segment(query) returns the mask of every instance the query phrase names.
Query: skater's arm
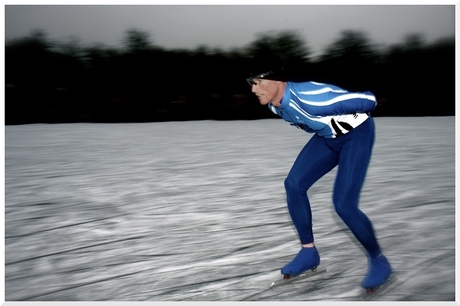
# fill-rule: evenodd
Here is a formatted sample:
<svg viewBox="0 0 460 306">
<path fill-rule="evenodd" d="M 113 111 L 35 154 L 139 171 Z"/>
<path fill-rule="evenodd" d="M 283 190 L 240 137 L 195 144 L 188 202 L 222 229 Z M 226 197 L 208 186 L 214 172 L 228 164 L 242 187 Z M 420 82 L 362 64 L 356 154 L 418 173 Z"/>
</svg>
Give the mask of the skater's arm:
<svg viewBox="0 0 460 306">
<path fill-rule="evenodd" d="M 322 116 L 341 115 L 357 113 L 366 113 L 375 109 L 377 102 L 375 97 L 370 91 L 362 92 L 348 92 L 342 89 L 328 85 L 322 85 L 324 86 L 319 86 L 314 90 L 298 92 L 294 94 L 298 101 L 300 107 L 313 116 Z"/>
</svg>

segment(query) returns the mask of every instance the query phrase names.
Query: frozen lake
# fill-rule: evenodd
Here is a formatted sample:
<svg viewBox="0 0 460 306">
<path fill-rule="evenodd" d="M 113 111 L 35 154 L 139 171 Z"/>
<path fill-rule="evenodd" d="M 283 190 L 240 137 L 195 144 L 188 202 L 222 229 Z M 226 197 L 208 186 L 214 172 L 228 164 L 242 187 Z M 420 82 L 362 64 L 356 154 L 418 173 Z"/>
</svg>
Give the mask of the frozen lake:
<svg viewBox="0 0 460 306">
<path fill-rule="evenodd" d="M 73 124 L 5 126 L 5 301 L 357 301 L 362 296 L 361 281 L 367 270 L 367 258 L 335 213 L 330 199 L 335 170 L 320 180 L 309 192 L 312 204 L 316 243 L 327 273 L 287 286 L 269 289 L 271 282 L 281 276 L 279 269 L 296 254 L 300 247 L 287 212 L 283 181 L 299 151 L 311 136 L 278 119 L 252 121 L 206 121 L 129 124 Z M 398 285 L 377 299 L 389 301 L 455 301 L 455 117 L 375 118 L 377 134 L 373 155 L 359 206 L 372 220 L 380 242 L 398 277 Z"/>
</svg>

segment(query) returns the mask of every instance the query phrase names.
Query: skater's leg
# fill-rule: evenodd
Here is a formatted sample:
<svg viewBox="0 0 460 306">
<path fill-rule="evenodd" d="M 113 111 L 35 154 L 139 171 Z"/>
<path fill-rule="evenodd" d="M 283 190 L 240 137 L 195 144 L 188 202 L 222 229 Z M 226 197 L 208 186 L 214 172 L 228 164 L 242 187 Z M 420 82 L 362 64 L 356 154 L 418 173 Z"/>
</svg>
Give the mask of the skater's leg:
<svg viewBox="0 0 460 306">
<path fill-rule="evenodd" d="M 312 230 L 312 217 L 310 203 L 307 195 L 307 191 L 316 181 L 333 168 L 337 164 L 338 158 L 338 154 L 329 149 L 322 138 L 317 136 L 313 136 L 300 153 L 287 177 L 285 181 L 285 185 L 287 197 L 288 208 L 291 218 L 296 229 L 303 247 L 293 260 L 281 269 L 281 274 L 298 274 L 307 270 L 318 266 L 320 262 L 320 258 L 317 250 L 314 246 L 314 240 Z"/>
<path fill-rule="evenodd" d="M 386 257 L 382 255 L 381 250 L 376 238 L 374 229 L 368 217 L 358 208 L 359 196 L 366 174 L 371 155 L 372 148 L 374 140 L 374 129 L 372 117 L 361 128 L 354 131 L 349 135 L 348 139 L 344 138 L 342 143 L 337 176 L 334 191 L 333 200 L 336 211 L 368 253 L 369 257 L 369 270 L 362 283 L 362 287 L 367 288 L 377 287 L 383 284 L 388 278 L 392 271 L 391 267 Z"/>
<path fill-rule="evenodd" d="M 326 144 L 323 139 L 317 136 L 313 136 L 299 154 L 290 171 L 285 181 L 285 185 L 288 209 L 294 225 L 298 233 L 301 243 L 304 245 L 313 243 L 314 239 L 312 231 L 312 217 L 310 203 L 308 198 L 307 191 L 316 181 L 335 167 L 338 161 L 338 154 L 330 149 Z"/>
<path fill-rule="evenodd" d="M 336 211 L 358 240 L 367 251 L 370 258 L 376 258 L 381 253 L 372 224 L 368 217 L 358 208 L 359 197 L 362 186 L 364 182 L 369 162 L 370 162 L 372 148 L 374 141 L 374 133 L 373 124 L 367 124 L 367 125 L 351 132 L 342 139 L 338 170 L 334 188 L 333 201 Z"/>
</svg>

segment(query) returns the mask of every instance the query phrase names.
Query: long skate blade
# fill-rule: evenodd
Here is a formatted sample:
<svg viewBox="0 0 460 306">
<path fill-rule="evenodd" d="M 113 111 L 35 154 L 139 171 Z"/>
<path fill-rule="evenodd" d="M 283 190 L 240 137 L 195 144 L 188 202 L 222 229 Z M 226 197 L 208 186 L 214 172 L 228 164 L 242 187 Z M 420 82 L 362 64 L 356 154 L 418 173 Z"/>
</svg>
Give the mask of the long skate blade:
<svg viewBox="0 0 460 306">
<path fill-rule="evenodd" d="M 288 279 L 281 279 L 273 281 L 270 287 L 271 288 L 283 285 L 289 284 L 293 282 L 298 280 L 307 278 L 321 274 L 325 272 L 326 272 L 326 268 L 322 267 L 314 270 L 307 270 L 307 271 L 297 275 L 290 276 L 290 278 Z"/>
<path fill-rule="evenodd" d="M 369 289 L 365 289 L 365 291 L 364 295 L 362 299 L 366 301 L 370 301 L 385 293 L 395 286 L 395 284 L 398 280 L 396 276 L 390 276 L 388 280 L 382 285 L 377 288 Z"/>
</svg>

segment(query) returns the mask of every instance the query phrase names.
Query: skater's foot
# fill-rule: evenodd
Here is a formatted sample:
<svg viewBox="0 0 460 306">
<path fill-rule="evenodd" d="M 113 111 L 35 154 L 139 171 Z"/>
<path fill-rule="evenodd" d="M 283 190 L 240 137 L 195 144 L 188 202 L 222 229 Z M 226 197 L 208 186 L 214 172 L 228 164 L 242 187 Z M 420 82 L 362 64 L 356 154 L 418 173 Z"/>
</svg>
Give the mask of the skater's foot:
<svg viewBox="0 0 460 306">
<path fill-rule="evenodd" d="M 306 271 L 310 269 L 315 268 L 320 264 L 320 259 L 319 254 L 316 247 L 302 247 L 302 248 L 292 261 L 286 265 L 281 269 L 281 274 L 288 275 L 296 275 Z"/>
<path fill-rule="evenodd" d="M 386 257 L 381 255 L 376 258 L 369 260 L 369 269 L 367 274 L 362 282 L 362 287 L 367 289 L 376 288 L 380 286 L 386 282 L 390 276 L 392 270 L 390 265 Z"/>
</svg>

